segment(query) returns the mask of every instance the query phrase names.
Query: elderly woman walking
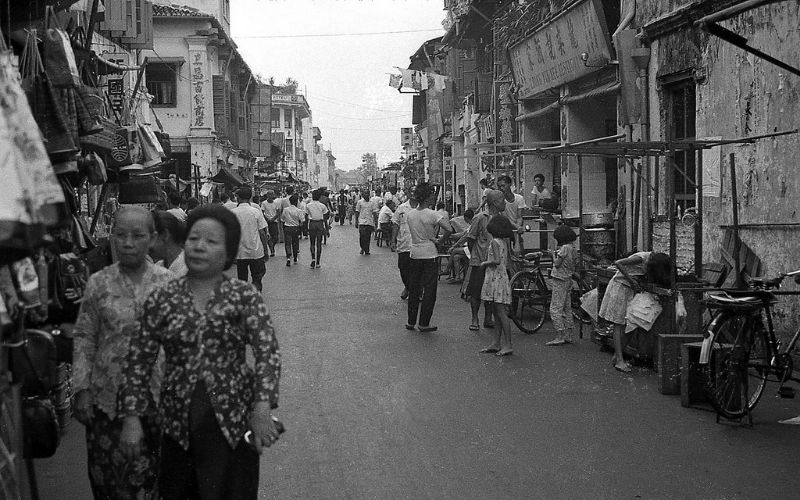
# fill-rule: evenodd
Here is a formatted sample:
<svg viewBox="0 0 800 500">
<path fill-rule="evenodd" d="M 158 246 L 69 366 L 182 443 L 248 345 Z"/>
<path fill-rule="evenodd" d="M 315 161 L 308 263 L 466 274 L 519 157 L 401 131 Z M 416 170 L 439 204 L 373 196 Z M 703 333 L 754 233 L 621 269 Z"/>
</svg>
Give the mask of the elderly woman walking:
<svg viewBox="0 0 800 500">
<path fill-rule="evenodd" d="M 141 453 L 144 431 L 141 418 L 147 409 L 148 382 L 160 347 L 164 349 L 166 358 L 160 410 L 163 432 L 159 486 L 161 498 L 165 500 L 200 498 L 207 500 L 257 499 L 260 452 L 278 439 L 278 431 L 270 411 L 277 407 L 280 357 L 269 311 L 260 293 L 250 284 L 226 277 L 222 272 L 232 265 L 236 256 L 241 229 L 235 215 L 219 205 L 207 205 L 192 211 L 187 221 L 186 259 L 188 273 L 152 294 L 144 305 L 140 334 L 132 340 L 122 407 L 126 414 L 121 445 L 128 456 L 137 456 Z M 244 350 L 251 345 L 255 368 L 248 367 Z"/>
<path fill-rule="evenodd" d="M 75 329 L 74 347 L 73 385 L 75 392 L 74 415 L 86 428 L 89 479 L 95 499 L 157 499 L 156 481 L 160 431 L 155 422 L 154 395 L 158 393 L 156 380 L 148 377 L 141 395 L 141 452 L 135 459 L 127 460 L 119 446 L 124 417 L 117 411 L 123 381 L 123 371 L 131 343 L 138 334 L 138 324 L 145 300 L 150 293 L 173 278 L 173 273 L 146 260 L 148 251 L 156 241 L 155 223 L 150 213 L 139 207 L 123 207 L 116 213 L 111 234 L 111 241 L 118 257 L 118 262 L 101 270 L 89 278 Z"/>
</svg>

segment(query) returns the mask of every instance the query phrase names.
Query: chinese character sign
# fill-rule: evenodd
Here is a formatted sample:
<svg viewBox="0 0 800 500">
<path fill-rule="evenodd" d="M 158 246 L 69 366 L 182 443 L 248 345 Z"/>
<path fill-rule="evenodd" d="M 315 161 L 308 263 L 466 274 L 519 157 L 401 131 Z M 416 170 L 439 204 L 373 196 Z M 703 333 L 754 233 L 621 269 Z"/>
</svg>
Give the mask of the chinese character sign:
<svg viewBox="0 0 800 500">
<path fill-rule="evenodd" d="M 191 65 L 190 70 L 190 80 L 192 100 L 191 99 L 192 113 L 192 127 L 206 127 L 206 110 L 205 87 L 207 83 L 207 79 L 205 67 L 205 55 L 203 51 L 190 51 L 190 58 Z"/>
<path fill-rule="evenodd" d="M 515 81 L 521 98 L 526 98 L 548 89 L 558 86 L 598 70 L 598 67 L 587 67 L 581 58 L 581 53 L 586 53 L 589 60 L 600 58 L 610 59 L 609 38 L 599 2 L 586 0 L 559 17 L 525 40 L 510 48 L 510 53 Z"/>
</svg>

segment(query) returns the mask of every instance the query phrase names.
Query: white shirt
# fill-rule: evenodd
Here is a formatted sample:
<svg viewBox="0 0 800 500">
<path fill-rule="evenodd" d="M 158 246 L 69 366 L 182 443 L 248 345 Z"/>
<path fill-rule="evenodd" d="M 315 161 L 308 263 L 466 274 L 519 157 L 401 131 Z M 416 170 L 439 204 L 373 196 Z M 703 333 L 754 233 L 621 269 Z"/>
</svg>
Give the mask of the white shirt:
<svg viewBox="0 0 800 500">
<path fill-rule="evenodd" d="M 410 210 L 407 216 L 407 220 L 412 244 L 410 256 L 411 259 L 434 259 L 438 254 L 434 241 L 436 236 L 439 222 L 442 218 L 441 214 L 428 208 L 420 210 L 416 209 Z"/>
<path fill-rule="evenodd" d="M 324 220 L 324 215 L 329 213 L 329 209 L 324 205 L 321 202 L 313 200 L 307 204 L 305 208 L 305 213 L 308 214 L 310 221 L 320 221 Z"/>
<path fill-rule="evenodd" d="M 393 214 L 392 210 L 388 206 L 384 205 L 379 212 L 378 221 L 379 225 L 380 224 L 391 222 Z"/>
<path fill-rule="evenodd" d="M 284 208 L 281 215 L 281 220 L 284 222 L 285 226 L 292 226 L 296 227 L 300 226 L 305 218 L 305 212 L 302 211 L 297 207 L 293 205 L 289 205 L 289 207 Z"/>
<path fill-rule="evenodd" d="M 232 210 L 237 207 L 237 203 L 233 201 L 228 201 L 223 204 L 224 207 L 230 210 Z"/>
<path fill-rule="evenodd" d="M 188 268 L 185 262 L 185 256 L 184 251 L 181 251 L 174 261 L 168 266 L 168 270 L 172 271 L 176 277 L 180 277 L 185 276 L 188 272 Z"/>
<path fill-rule="evenodd" d="M 514 195 L 515 198 L 513 202 L 510 202 L 504 198 L 505 202 L 505 209 L 503 213 L 513 224 L 518 225 L 521 217 L 520 212 L 521 209 L 526 207 L 523 195 L 515 194 Z"/>
<path fill-rule="evenodd" d="M 261 205 L 261 209 L 265 217 L 268 221 L 276 219 L 278 211 L 278 203 L 276 199 L 271 202 L 265 200 Z"/>
<path fill-rule="evenodd" d="M 239 221 L 241 228 L 241 237 L 237 259 L 258 259 L 264 257 L 264 248 L 258 231 L 267 228 L 267 223 L 260 209 L 253 207 L 251 203 L 242 203 L 232 210 Z"/>
<path fill-rule="evenodd" d="M 398 253 L 411 251 L 412 243 L 407 221 L 407 216 L 408 212 L 415 209 L 411 207 L 410 203 L 407 201 L 400 205 L 394 213 L 392 219 L 393 223 L 399 225 L 399 230 L 397 238 L 397 246 L 396 250 Z"/>
<path fill-rule="evenodd" d="M 383 198 L 377 195 L 372 197 L 369 201 L 373 203 L 375 207 L 375 211 L 377 211 L 383 204 Z"/>
<path fill-rule="evenodd" d="M 185 223 L 187 219 L 187 215 L 185 211 L 181 208 L 178 207 L 167 210 L 167 213 L 169 213 L 175 216 L 180 221 Z"/>
<path fill-rule="evenodd" d="M 367 225 L 374 226 L 373 213 L 378 210 L 376 205 L 371 201 L 366 201 L 362 198 L 357 202 L 355 211 L 359 213 L 358 222 L 359 225 Z"/>
</svg>

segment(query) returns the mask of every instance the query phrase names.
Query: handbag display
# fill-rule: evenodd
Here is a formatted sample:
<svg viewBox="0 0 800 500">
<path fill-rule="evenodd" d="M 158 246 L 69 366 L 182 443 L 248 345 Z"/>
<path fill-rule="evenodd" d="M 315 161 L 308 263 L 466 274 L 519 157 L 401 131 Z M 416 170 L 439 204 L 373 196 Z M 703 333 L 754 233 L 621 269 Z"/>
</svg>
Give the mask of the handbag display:
<svg viewBox="0 0 800 500">
<path fill-rule="evenodd" d="M 159 187 L 157 179 L 152 176 L 142 176 L 138 177 L 132 177 L 126 182 L 119 183 L 119 191 L 118 200 L 120 204 L 158 203 L 159 199 Z"/>
<path fill-rule="evenodd" d="M 73 88 L 80 83 L 80 76 L 69 37 L 59 23 L 52 6 L 47 6 L 45 14 L 45 28 L 42 33 L 44 62 L 44 68 L 53 85 L 60 88 Z"/>
</svg>

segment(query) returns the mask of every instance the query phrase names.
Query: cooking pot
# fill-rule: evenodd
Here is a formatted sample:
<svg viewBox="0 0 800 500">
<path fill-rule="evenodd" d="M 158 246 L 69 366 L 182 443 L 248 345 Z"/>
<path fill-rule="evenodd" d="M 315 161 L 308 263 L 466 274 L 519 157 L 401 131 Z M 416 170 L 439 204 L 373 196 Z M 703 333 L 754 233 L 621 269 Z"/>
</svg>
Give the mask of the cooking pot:
<svg viewBox="0 0 800 500">
<path fill-rule="evenodd" d="M 584 228 L 613 227 L 614 221 L 612 212 L 603 212 L 601 213 L 584 213 L 581 218 Z"/>
</svg>

